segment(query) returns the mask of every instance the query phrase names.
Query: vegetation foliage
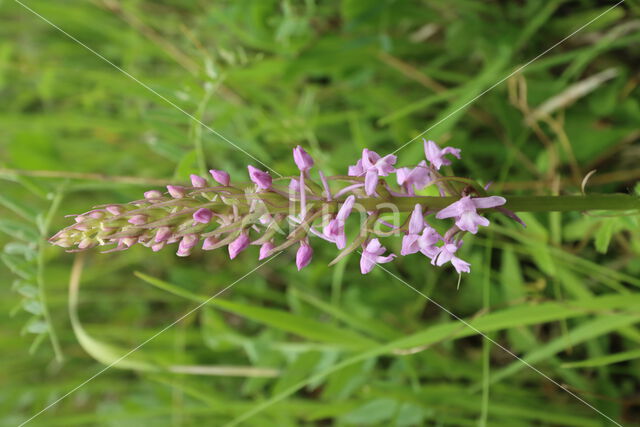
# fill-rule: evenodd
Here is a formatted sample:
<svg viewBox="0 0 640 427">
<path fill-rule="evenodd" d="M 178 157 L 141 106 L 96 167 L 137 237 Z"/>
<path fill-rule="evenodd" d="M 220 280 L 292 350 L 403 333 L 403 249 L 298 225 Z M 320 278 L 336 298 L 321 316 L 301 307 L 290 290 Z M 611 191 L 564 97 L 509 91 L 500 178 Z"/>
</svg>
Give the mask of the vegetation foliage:
<svg viewBox="0 0 640 427">
<path fill-rule="evenodd" d="M 299 273 L 293 265 L 294 252 L 282 254 L 254 272 L 259 248 L 249 248 L 231 264 L 223 253 L 196 251 L 188 259 L 135 247 L 124 253 L 75 255 L 49 246 L 45 239 L 88 206 L 134 200 L 150 187 L 188 181 L 189 175 L 217 168 L 239 176 L 251 160 L 220 135 L 284 175 L 294 175 L 291 149 L 301 143 L 326 173 L 340 174 L 365 146 L 386 155 L 428 129 L 428 138 L 463 149 L 456 174 L 494 182 L 494 193 L 547 195 L 591 192 L 639 194 L 640 32 L 640 2 L 629 0 L 610 10 L 614 2 L 590 0 L 511 1 L 361 0 L 249 0 L 204 2 L 128 0 L 0 1 L 0 179 L 1 312 L 5 314 L 0 334 L 2 353 L 0 404 L 3 424 L 16 426 L 146 341 L 145 345 L 38 416 L 36 425 L 416 425 L 601 426 L 613 420 L 628 426 L 640 420 L 640 293 L 640 232 L 637 213 L 611 215 L 606 212 L 522 214 L 527 229 L 498 216 L 461 251 L 475 269 L 459 283 L 455 271 L 432 268 L 426 259 L 406 257 L 361 276 L 355 255 L 327 268 L 335 250 L 329 243 L 315 245 L 315 262 Z M 401 149 L 402 158 L 423 158 L 420 139 Z M 231 284 L 223 293 L 161 333 L 168 325 Z M 563 390 L 507 352 L 505 348 L 563 386 Z M 580 28 L 574 35 L 525 67 L 520 67 Z M 581 189 L 583 177 L 594 168 L 598 170 Z M 565 391 L 588 401 L 604 417 Z"/>
</svg>

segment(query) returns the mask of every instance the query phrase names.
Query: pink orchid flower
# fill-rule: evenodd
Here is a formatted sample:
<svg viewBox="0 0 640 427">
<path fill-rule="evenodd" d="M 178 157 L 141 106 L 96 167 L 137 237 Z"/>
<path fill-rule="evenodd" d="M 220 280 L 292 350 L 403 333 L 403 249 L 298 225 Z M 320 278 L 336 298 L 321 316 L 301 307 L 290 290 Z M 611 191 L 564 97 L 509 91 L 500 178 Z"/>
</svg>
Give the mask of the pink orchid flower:
<svg viewBox="0 0 640 427">
<path fill-rule="evenodd" d="M 431 265 L 441 266 L 446 263 L 450 261 L 456 270 L 459 274 L 463 272 L 470 273 L 470 264 L 454 255 L 461 245 L 462 241 L 457 242 L 459 243 L 446 243 L 442 246 L 438 248 L 438 253 L 432 258 Z"/>
<path fill-rule="evenodd" d="M 438 170 L 444 165 L 450 165 L 451 161 L 443 156 L 447 154 L 450 154 L 459 159 L 461 150 L 456 148 L 451 147 L 447 147 L 440 149 L 438 145 L 431 140 L 427 141 L 423 139 L 424 143 L 424 150 L 426 159 Z"/>
<path fill-rule="evenodd" d="M 362 253 L 360 263 L 361 273 L 366 274 L 370 272 L 377 263 L 387 263 L 394 259 L 397 255 L 391 254 L 387 256 L 381 256 L 387 250 L 381 244 L 377 238 L 375 238 L 370 240 Z"/>
<path fill-rule="evenodd" d="M 471 232 L 472 234 L 476 234 L 478 230 L 478 226 L 488 226 L 491 222 L 477 213 L 477 209 L 488 209 L 506 204 L 506 199 L 499 196 L 494 196 L 477 198 L 473 198 L 466 196 L 441 210 L 436 214 L 436 218 L 441 219 L 455 217 L 455 224 L 462 230 Z"/>
</svg>

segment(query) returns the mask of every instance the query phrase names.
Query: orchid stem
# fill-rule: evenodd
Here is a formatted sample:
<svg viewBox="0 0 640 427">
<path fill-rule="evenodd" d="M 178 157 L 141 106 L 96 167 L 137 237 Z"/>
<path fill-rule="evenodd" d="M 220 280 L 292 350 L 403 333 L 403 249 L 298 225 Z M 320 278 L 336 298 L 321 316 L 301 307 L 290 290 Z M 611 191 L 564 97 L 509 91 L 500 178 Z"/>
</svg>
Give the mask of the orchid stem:
<svg viewBox="0 0 640 427">
<path fill-rule="evenodd" d="M 580 196 L 506 196 L 507 202 L 503 207 L 514 212 L 556 212 L 602 210 L 640 210 L 640 197 L 626 194 L 595 194 Z M 374 198 L 366 198 L 358 199 L 358 203 L 368 210 L 373 210 L 378 204 L 385 203 L 394 204 L 399 212 L 410 212 L 418 203 L 431 210 L 439 210 L 457 201 L 458 197 L 434 197 L 430 196 L 398 197 L 389 196 L 385 201 Z"/>
</svg>

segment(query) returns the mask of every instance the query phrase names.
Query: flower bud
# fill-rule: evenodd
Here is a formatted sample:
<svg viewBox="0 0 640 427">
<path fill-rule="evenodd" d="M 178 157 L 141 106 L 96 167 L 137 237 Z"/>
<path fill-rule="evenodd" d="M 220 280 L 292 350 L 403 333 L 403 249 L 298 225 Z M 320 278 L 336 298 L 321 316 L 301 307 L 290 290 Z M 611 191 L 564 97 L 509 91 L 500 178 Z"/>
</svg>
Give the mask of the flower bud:
<svg viewBox="0 0 640 427">
<path fill-rule="evenodd" d="M 109 205 L 105 207 L 105 209 L 106 211 L 115 216 L 121 215 L 125 211 L 123 207 L 118 205 Z"/>
<path fill-rule="evenodd" d="M 104 217 L 104 212 L 99 210 L 95 210 L 88 212 L 87 214 L 85 214 L 94 219 L 100 219 Z"/>
<path fill-rule="evenodd" d="M 212 236 L 206 238 L 203 242 L 202 249 L 205 250 L 210 250 L 215 249 L 216 245 L 219 241 L 216 237 Z"/>
<path fill-rule="evenodd" d="M 198 236 L 195 234 L 186 234 L 180 242 L 178 250 L 176 253 L 178 256 L 183 257 L 189 256 L 193 247 L 197 244 L 198 240 Z"/>
<path fill-rule="evenodd" d="M 162 193 L 159 191 L 155 190 L 151 190 L 144 193 L 144 198 L 148 200 L 161 198 L 162 197 Z"/>
<path fill-rule="evenodd" d="M 269 256 L 274 247 L 274 244 L 270 241 L 268 241 L 263 244 L 260 249 L 259 254 L 259 260 L 261 260 Z"/>
<path fill-rule="evenodd" d="M 170 237 L 172 233 L 171 228 L 164 226 L 166 227 L 161 227 L 157 230 L 156 235 L 154 240 L 156 243 L 160 243 L 166 241 Z"/>
<path fill-rule="evenodd" d="M 193 214 L 193 218 L 195 222 L 206 224 L 210 222 L 212 218 L 213 214 L 211 210 L 204 208 L 200 208 Z"/>
<path fill-rule="evenodd" d="M 249 238 L 246 232 L 242 232 L 235 240 L 228 245 L 228 248 L 230 259 L 234 259 L 239 253 L 246 249 L 249 245 Z"/>
<path fill-rule="evenodd" d="M 309 264 L 312 258 L 313 252 L 311 246 L 304 242 L 302 242 L 296 254 L 296 264 L 298 271 L 305 267 Z"/>
<path fill-rule="evenodd" d="M 170 195 L 174 198 L 183 198 L 185 195 L 185 191 L 184 187 L 180 186 L 177 186 L 169 185 L 166 187 Z"/>
<path fill-rule="evenodd" d="M 299 145 L 293 149 L 293 154 L 294 160 L 299 170 L 305 172 L 312 168 L 314 162 L 311 156 Z"/>
<path fill-rule="evenodd" d="M 250 165 L 249 164 L 248 169 L 251 181 L 255 183 L 258 187 L 258 188 L 263 190 L 270 189 L 272 184 L 272 179 L 270 175 L 266 172 L 260 170 Z"/>
<path fill-rule="evenodd" d="M 228 173 L 224 171 L 213 169 L 209 171 L 214 180 L 220 184 L 224 186 L 228 186 L 230 182 L 230 177 Z"/>
<path fill-rule="evenodd" d="M 86 249 L 95 246 L 95 242 L 92 239 L 88 238 L 83 238 L 78 245 L 78 248 L 81 249 Z"/>
<path fill-rule="evenodd" d="M 135 215 L 131 217 L 128 221 L 130 224 L 137 225 L 143 225 L 147 223 L 147 217 L 146 215 L 138 214 L 140 215 Z"/>
<path fill-rule="evenodd" d="M 127 247 L 130 247 L 136 243 L 137 243 L 138 239 L 137 237 L 126 237 L 120 239 L 119 242 L 120 243 Z"/>
<path fill-rule="evenodd" d="M 190 178 L 193 187 L 200 188 L 206 187 L 207 185 L 206 179 L 198 175 L 192 174 L 191 173 Z"/>
</svg>

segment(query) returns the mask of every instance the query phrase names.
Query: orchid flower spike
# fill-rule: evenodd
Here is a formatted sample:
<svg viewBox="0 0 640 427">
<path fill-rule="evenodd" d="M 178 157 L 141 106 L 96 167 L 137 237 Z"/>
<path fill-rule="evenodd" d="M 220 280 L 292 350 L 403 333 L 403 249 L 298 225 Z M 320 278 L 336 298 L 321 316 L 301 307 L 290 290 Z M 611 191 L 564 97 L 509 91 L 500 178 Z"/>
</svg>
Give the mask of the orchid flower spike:
<svg viewBox="0 0 640 427">
<path fill-rule="evenodd" d="M 488 226 L 491 222 L 477 213 L 477 209 L 487 209 L 503 205 L 507 202 L 503 197 L 495 196 L 476 198 L 469 196 L 464 196 L 459 200 L 441 210 L 436 214 L 436 218 L 441 219 L 455 217 L 455 223 L 460 229 L 471 233 L 476 234 L 478 230 L 478 226 Z"/>
<path fill-rule="evenodd" d="M 447 154 L 450 154 L 459 159 L 461 158 L 460 154 L 461 150 L 456 148 L 450 147 L 445 147 L 444 149 L 440 149 L 438 145 L 431 140 L 427 141 L 423 139 L 424 143 L 424 150 L 426 159 L 438 170 L 444 165 L 450 165 L 451 161 L 443 156 Z"/>
<path fill-rule="evenodd" d="M 235 258 L 251 244 L 260 245 L 259 260 L 271 256 L 275 248 L 299 244 L 296 255 L 296 266 L 300 270 L 309 264 L 314 254 L 309 239 L 313 234 L 333 243 L 341 250 L 339 260 L 361 244 L 363 249 L 359 264 L 362 274 L 368 274 L 377 263 L 387 263 L 397 257 L 383 246 L 376 236 L 402 235 L 400 255 L 404 256 L 420 253 L 430 259 L 431 264 L 440 266 L 450 262 L 459 273 L 470 271 L 470 265 L 454 255 L 461 244 L 460 235 L 466 232 L 477 233 L 479 226 L 487 226 L 491 222 L 479 214 L 477 210 L 493 208 L 517 221 L 521 221 L 515 214 L 502 207 L 506 201 L 502 196 L 474 197 L 466 195 L 435 214 L 438 219 L 453 218 L 454 225 L 442 236 L 428 224 L 425 216 L 444 205 L 442 199 L 414 195 L 433 182 L 442 197 L 452 194 L 452 186 L 444 185 L 437 170 L 451 163 L 451 156 L 460 158 L 460 150 L 452 147 L 439 148 L 433 141 L 424 141 L 426 159 L 406 167 L 396 167 L 396 155 L 382 156 L 366 148 L 348 171 L 349 176 L 326 176 L 319 170 L 320 183 L 314 181 L 309 172 L 315 166 L 312 158 L 300 145 L 293 148 L 293 159 L 300 173 L 296 176 L 273 180 L 268 172 L 248 165 L 249 178 L 253 185 L 233 182 L 226 171 L 211 169 L 209 173 L 217 185 L 211 185 L 207 178 L 195 174 L 190 176 L 191 186 L 169 185 L 166 194 L 155 189 L 144 192 L 144 198 L 124 204 L 107 204 L 84 213 L 71 215 L 75 222 L 54 235 L 49 241 L 70 251 L 78 251 L 100 246 L 113 245 L 105 252 L 120 251 L 139 244 L 157 251 L 168 245 L 177 244 L 177 256 L 188 256 L 199 242 L 203 251 L 227 247 L 231 259 Z M 346 222 L 355 207 L 366 217 L 353 245 L 347 247 Z M 390 210 L 380 204 L 391 204 L 403 212 L 411 209 L 407 227 L 399 227 L 386 221 L 383 216 Z M 382 182 L 381 178 L 396 173 L 395 177 Z M 287 226 L 295 227 L 289 234 L 282 228 Z M 380 223 L 389 229 L 380 230 L 376 223 Z"/>
</svg>

